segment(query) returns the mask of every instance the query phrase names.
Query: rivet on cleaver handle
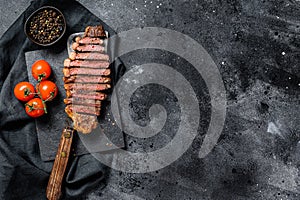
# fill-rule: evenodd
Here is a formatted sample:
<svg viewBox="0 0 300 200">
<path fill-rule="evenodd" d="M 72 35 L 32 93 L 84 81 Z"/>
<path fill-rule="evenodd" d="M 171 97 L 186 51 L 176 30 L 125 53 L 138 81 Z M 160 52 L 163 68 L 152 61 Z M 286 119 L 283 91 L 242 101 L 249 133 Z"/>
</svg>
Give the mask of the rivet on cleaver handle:
<svg viewBox="0 0 300 200">
<path fill-rule="evenodd" d="M 56 156 L 51 173 L 48 184 L 46 192 L 47 198 L 49 200 L 57 200 L 60 198 L 61 194 L 61 187 L 64 176 L 68 161 L 70 152 L 71 150 L 71 146 L 73 138 L 74 130 L 71 128 L 66 127 L 62 132 L 62 133 L 58 149 Z"/>
</svg>

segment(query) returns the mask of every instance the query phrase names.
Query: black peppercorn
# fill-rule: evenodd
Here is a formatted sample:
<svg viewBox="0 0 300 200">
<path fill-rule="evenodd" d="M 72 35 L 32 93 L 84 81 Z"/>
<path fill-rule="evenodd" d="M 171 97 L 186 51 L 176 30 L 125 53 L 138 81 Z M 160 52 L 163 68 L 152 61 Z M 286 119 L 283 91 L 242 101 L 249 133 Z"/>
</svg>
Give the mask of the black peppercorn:
<svg viewBox="0 0 300 200">
<path fill-rule="evenodd" d="M 64 24 L 63 17 L 60 13 L 55 11 L 50 8 L 46 8 L 46 9 L 36 13 L 35 16 L 32 17 L 27 30 L 27 34 L 32 38 L 39 43 L 44 44 L 50 43 L 54 41 L 58 38 L 60 37 L 64 30 Z"/>
</svg>

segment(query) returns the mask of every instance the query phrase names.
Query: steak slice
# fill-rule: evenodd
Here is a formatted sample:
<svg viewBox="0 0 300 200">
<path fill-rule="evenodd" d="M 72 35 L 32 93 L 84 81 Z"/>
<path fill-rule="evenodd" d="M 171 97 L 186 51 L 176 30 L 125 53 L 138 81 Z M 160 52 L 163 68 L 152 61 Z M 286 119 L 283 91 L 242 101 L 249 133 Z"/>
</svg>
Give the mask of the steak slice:
<svg viewBox="0 0 300 200">
<path fill-rule="evenodd" d="M 111 88 L 110 84 L 85 84 L 75 83 L 71 83 L 69 84 L 64 84 L 65 91 L 66 90 L 74 90 L 79 91 L 77 90 L 94 91 L 101 91 Z"/>
<path fill-rule="evenodd" d="M 106 38 L 106 34 L 104 30 L 102 25 L 97 25 L 99 26 L 90 26 L 86 27 L 84 37 L 95 37 Z"/>
<path fill-rule="evenodd" d="M 88 75 L 97 76 L 102 75 L 106 76 L 110 75 L 110 69 L 98 69 L 82 68 L 65 68 L 64 66 L 63 71 L 65 77 L 69 77 L 73 75 L 83 74 L 84 75 Z"/>
<path fill-rule="evenodd" d="M 79 52 L 81 53 L 71 52 L 69 58 L 72 60 L 98 60 L 109 61 L 109 56 L 106 54 L 101 53 L 97 52 L 89 52 L 85 53 Z"/>
<path fill-rule="evenodd" d="M 72 98 L 66 98 L 65 97 L 64 102 L 66 105 L 71 104 L 83 105 L 97 107 L 101 107 L 101 101 L 99 100 L 92 99 L 78 98 L 74 98 L 70 97 Z"/>
<path fill-rule="evenodd" d="M 110 64 L 109 62 L 105 61 L 100 61 L 96 60 L 98 61 L 90 60 L 89 61 L 83 60 L 75 60 L 71 61 L 70 59 L 65 59 L 64 63 L 64 67 L 68 67 L 66 68 L 73 67 L 79 67 L 96 68 L 108 68 Z"/>
<path fill-rule="evenodd" d="M 81 105 L 70 104 L 65 107 L 67 108 L 74 113 L 74 112 L 78 113 L 94 115 L 99 116 L 100 114 L 100 107 L 96 107 Z"/>
<path fill-rule="evenodd" d="M 74 129 L 81 133 L 86 134 L 90 133 L 92 130 L 96 128 L 98 124 L 97 117 L 98 116 L 92 115 L 88 115 L 75 112 L 71 109 L 71 107 L 66 106 L 65 109 L 65 111 L 67 114 L 72 120 Z"/>
<path fill-rule="evenodd" d="M 83 44 L 97 44 L 101 45 L 105 43 L 104 42 L 102 39 L 98 38 L 85 37 L 81 38 L 82 37 L 76 37 L 75 39 L 76 43 Z"/>
<path fill-rule="evenodd" d="M 79 98 L 83 98 L 97 100 L 105 100 L 107 97 L 107 95 L 103 93 L 99 92 L 92 92 L 88 93 L 85 91 L 79 91 L 67 90 L 66 92 L 66 96 L 68 97 Z"/>
<path fill-rule="evenodd" d="M 91 96 L 96 95 L 101 95 L 99 94 L 107 95 L 104 93 L 101 92 L 103 91 L 86 90 L 84 89 L 78 90 L 80 89 L 76 90 L 71 90 L 67 89 L 66 91 L 67 97 L 72 96 L 74 94 L 82 94 L 93 95 Z M 105 95 L 104 98 L 106 97 Z"/>
<path fill-rule="evenodd" d="M 88 44 L 84 45 L 79 45 L 79 43 L 73 43 L 72 45 L 72 49 L 79 52 L 99 52 L 103 53 L 105 50 L 105 48 L 104 47 L 100 45 L 96 45 L 92 44 L 93 45 Z"/>
<path fill-rule="evenodd" d="M 63 80 L 65 84 L 68 83 L 99 83 L 110 83 L 111 81 L 111 79 L 109 77 L 99 76 L 80 75 L 72 75 L 74 76 L 64 77 L 63 76 Z"/>
</svg>

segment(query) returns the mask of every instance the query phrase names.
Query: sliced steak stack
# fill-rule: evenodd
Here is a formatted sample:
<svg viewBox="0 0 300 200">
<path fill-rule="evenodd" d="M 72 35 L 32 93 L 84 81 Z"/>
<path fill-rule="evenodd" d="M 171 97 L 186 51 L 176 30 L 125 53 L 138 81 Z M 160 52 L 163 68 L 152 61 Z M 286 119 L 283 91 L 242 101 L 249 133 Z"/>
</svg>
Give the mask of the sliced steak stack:
<svg viewBox="0 0 300 200">
<path fill-rule="evenodd" d="M 107 95 L 105 93 L 106 89 L 112 88 L 110 84 L 111 80 L 109 76 L 111 72 L 109 68 L 109 56 L 105 53 L 104 40 L 106 36 L 102 26 L 90 26 L 85 29 L 85 33 L 83 37 L 77 37 L 72 45 L 72 49 L 74 50 L 64 62 L 64 67 L 63 71 L 64 77 L 64 87 L 66 91 L 66 99 L 63 100 L 66 105 L 65 111 L 74 123 L 74 129 L 85 134 L 89 133 L 98 126 L 97 118 L 100 114 L 101 106 L 101 101 L 106 99 Z"/>
</svg>

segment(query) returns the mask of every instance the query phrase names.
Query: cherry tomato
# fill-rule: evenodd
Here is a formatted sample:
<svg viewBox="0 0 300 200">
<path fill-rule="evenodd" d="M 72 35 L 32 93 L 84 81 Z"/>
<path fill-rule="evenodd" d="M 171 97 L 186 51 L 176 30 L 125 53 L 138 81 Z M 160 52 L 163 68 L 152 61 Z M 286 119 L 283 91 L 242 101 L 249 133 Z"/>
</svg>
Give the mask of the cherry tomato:
<svg viewBox="0 0 300 200">
<path fill-rule="evenodd" d="M 39 60 L 35 62 L 32 66 L 32 74 L 35 79 L 39 81 L 46 80 L 51 74 L 51 68 L 49 64 L 49 63 L 44 60 Z"/>
<path fill-rule="evenodd" d="M 40 98 L 44 100 L 45 101 L 50 101 L 56 97 L 58 90 L 56 84 L 48 80 L 44 80 L 37 84 L 36 88 L 39 93 Z"/>
<path fill-rule="evenodd" d="M 34 118 L 42 116 L 45 112 L 45 108 L 43 103 L 41 99 L 39 98 L 35 98 L 33 99 L 32 99 L 28 102 L 25 104 L 25 110 L 27 114 L 31 117 L 35 117 Z"/>
<path fill-rule="evenodd" d="M 17 84 L 14 89 L 14 94 L 16 98 L 22 101 L 28 101 L 34 98 L 35 94 L 35 89 L 33 85 L 31 83 L 27 82 L 21 82 Z"/>
</svg>

